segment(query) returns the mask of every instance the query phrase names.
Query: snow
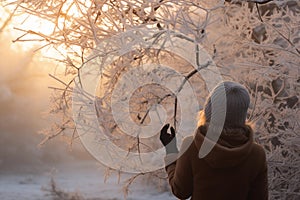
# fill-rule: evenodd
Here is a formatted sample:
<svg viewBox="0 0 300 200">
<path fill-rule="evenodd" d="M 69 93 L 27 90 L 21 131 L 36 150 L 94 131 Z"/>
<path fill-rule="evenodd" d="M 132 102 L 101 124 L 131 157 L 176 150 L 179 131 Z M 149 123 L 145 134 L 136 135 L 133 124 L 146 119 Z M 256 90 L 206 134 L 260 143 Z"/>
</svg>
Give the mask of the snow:
<svg viewBox="0 0 300 200">
<path fill-rule="evenodd" d="M 97 200 L 115 200 L 124 199 L 123 187 L 124 185 L 124 181 L 131 176 L 129 174 L 121 175 L 121 180 L 118 184 L 118 175 L 114 172 L 105 183 L 104 181 L 104 172 L 103 167 L 99 167 L 95 162 L 91 161 L 85 162 L 86 161 L 80 163 L 66 164 L 57 167 L 53 170 L 49 170 L 44 172 L 34 173 L 22 173 L 18 172 L 14 173 L 10 172 L 0 172 L 0 200 L 16 200 L 20 199 L 25 200 L 49 200 L 53 199 L 49 191 L 50 187 L 51 177 L 53 177 L 58 189 L 62 190 L 68 193 L 78 193 L 86 200 L 90 199 Z M 127 200 L 147 200 L 151 199 L 160 200 L 176 199 L 167 191 L 161 191 L 157 186 L 144 184 L 146 182 L 140 183 L 138 179 L 136 183 L 135 181 L 130 188 L 127 198 Z"/>
</svg>

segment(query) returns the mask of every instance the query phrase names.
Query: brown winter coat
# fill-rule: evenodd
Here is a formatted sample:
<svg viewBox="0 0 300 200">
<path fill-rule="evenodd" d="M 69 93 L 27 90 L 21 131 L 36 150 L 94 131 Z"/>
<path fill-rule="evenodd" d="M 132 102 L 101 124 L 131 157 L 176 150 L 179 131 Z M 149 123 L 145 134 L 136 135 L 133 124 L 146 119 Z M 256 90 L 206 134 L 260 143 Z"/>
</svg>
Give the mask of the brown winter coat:
<svg viewBox="0 0 300 200">
<path fill-rule="evenodd" d="M 253 130 L 248 126 L 237 129 L 223 130 L 217 143 L 212 150 L 206 157 L 199 159 L 198 155 L 200 146 L 203 142 L 207 128 L 204 126 L 200 126 L 193 137 L 191 136 L 184 139 L 179 155 L 169 153 L 166 157 L 166 163 L 170 159 L 175 156 L 179 157 L 176 162 L 166 166 L 169 181 L 173 194 L 180 199 L 186 199 L 190 197 L 193 200 L 264 200 L 268 199 L 267 166 L 265 153 L 263 148 L 257 144 L 253 142 Z"/>
</svg>

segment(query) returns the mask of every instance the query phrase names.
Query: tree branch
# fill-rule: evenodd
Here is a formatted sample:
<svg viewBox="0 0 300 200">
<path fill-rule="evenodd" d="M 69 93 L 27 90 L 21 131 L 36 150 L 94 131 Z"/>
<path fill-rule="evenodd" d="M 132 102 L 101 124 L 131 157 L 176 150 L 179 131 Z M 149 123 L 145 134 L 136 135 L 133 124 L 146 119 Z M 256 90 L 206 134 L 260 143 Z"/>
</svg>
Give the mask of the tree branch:
<svg viewBox="0 0 300 200">
<path fill-rule="evenodd" d="M 265 4 L 274 0 L 245 0 L 248 2 L 252 3 Z M 225 0 L 226 2 L 233 3 L 239 3 L 242 1 L 240 0 Z"/>
</svg>

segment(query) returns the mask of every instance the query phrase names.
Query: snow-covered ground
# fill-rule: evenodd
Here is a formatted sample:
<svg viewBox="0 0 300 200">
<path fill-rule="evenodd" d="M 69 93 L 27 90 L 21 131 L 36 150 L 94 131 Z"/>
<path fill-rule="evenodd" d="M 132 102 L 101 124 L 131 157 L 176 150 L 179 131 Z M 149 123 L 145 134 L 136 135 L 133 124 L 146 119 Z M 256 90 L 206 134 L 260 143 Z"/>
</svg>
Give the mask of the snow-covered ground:
<svg viewBox="0 0 300 200">
<path fill-rule="evenodd" d="M 124 199 L 123 187 L 125 182 L 121 181 L 129 178 L 129 175 L 122 175 L 120 183 L 118 183 L 118 175 L 114 172 L 106 182 L 104 182 L 104 169 L 92 161 L 85 162 L 61 165 L 52 170 L 47 170 L 46 172 L 32 173 L 22 173 L 18 172 L 14 173 L 10 172 L 0 172 L 0 199 L 3 200 L 48 200 L 55 199 L 49 191 L 51 188 L 51 178 L 52 176 L 58 190 L 62 190 L 67 193 L 78 193 L 86 200 L 115 200 Z M 129 200 L 149 200 L 153 199 L 158 200 L 167 200 L 176 199 L 168 192 L 164 192 L 154 185 L 146 185 L 144 182 L 140 184 L 138 179 L 130 188 L 127 198 Z"/>
</svg>

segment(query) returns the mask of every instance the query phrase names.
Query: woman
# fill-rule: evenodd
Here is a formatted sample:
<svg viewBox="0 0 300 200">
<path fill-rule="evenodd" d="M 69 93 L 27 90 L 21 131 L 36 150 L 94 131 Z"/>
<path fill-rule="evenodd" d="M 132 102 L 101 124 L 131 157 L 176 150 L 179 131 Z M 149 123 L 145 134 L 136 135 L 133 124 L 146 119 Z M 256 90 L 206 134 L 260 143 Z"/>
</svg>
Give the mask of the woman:
<svg viewBox="0 0 300 200">
<path fill-rule="evenodd" d="M 253 130 L 251 126 L 246 123 L 246 116 L 250 101 L 250 97 L 245 87 L 235 82 L 225 81 L 216 86 L 207 99 L 203 111 L 201 112 L 197 130 L 194 135 L 186 138 L 183 141 L 180 152 L 177 151 L 175 132 L 171 126 L 171 134 L 168 132 L 169 124 L 165 125 L 161 131 L 160 140 L 166 148 L 166 170 L 168 175 L 169 183 L 175 196 L 181 199 L 186 199 L 190 197 L 194 200 L 263 200 L 268 199 L 268 191 L 267 168 L 266 158 L 264 150 L 261 146 L 255 143 L 253 139 Z M 210 138 L 210 134 L 205 135 L 209 129 L 216 130 L 212 119 L 222 115 L 223 109 L 219 109 L 224 99 L 224 93 L 226 97 L 226 108 L 224 124 L 220 136 L 211 151 L 204 158 L 199 158 L 199 150 L 204 141 L 214 143 Z M 179 158 L 174 162 L 168 164 L 168 160 L 175 156 Z"/>
</svg>

